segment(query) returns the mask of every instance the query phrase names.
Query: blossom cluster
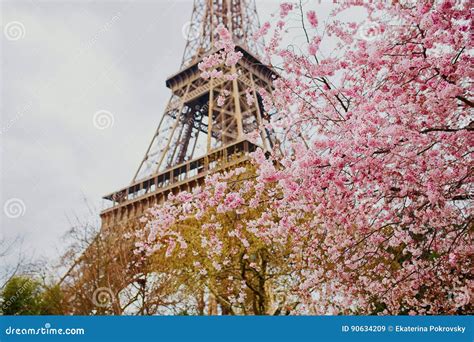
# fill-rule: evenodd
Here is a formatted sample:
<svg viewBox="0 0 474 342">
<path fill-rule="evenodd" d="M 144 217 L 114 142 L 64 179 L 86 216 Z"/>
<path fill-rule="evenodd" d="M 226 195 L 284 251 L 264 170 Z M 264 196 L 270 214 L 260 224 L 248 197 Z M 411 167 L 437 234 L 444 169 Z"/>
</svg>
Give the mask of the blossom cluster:
<svg viewBox="0 0 474 342">
<path fill-rule="evenodd" d="M 281 132 L 279 149 L 269 157 L 261 151 L 255 152 L 256 179 L 240 183 L 239 189 L 231 190 L 227 182 L 230 176 L 214 175 L 208 179 L 204 188 L 192 194 L 180 194 L 168 203 L 152 211 L 147 244 L 149 250 L 187 248 L 186 241 L 176 228 L 188 214 L 200 220 L 214 210 L 219 214 L 243 215 L 264 202 L 266 211 L 231 228 L 230 235 L 244 249 L 258 242 L 268 247 L 290 243 L 291 252 L 286 260 L 292 267 L 292 279 L 298 282 L 286 290 L 298 299 L 292 313 L 423 314 L 460 313 L 472 311 L 473 209 L 473 104 L 470 80 L 474 76 L 471 39 L 469 35 L 471 19 L 469 3 L 446 0 L 439 3 L 422 1 L 412 5 L 401 2 L 394 5 L 363 3 L 368 15 L 365 23 L 341 22 L 337 15 L 356 6 L 348 2 L 338 6 L 326 28 L 327 34 L 339 41 L 337 54 L 326 55 L 319 52 L 325 37 L 319 33 L 316 12 L 308 11 L 302 19 L 309 22 L 307 49 L 300 53 L 281 45 L 284 23 L 277 22 L 266 49 L 265 61 L 284 71 L 274 82 L 272 95 L 265 94 L 265 111 L 276 113 L 270 125 L 275 132 Z M 206 58 L 200 66 L 204 77 L 215 77 L 217 65 L 238 61 L 226 30 L 222 28 L 220 47 L 224 50 Z M 369 38 L 355 34 L 368 25 L 379 35 Z M 281 4 L 280 18 L 285 19 L 297 5 Z M 265 23 L 255 38 L 271 34 L 272 24 Z M 206 258 L 224 268 L 225 264 L 209 253 Z M 219 230 L 212 219 L 204 229 Z M 222 236 L 211 244 L 218 246 L 226 242 Z M 243 232 L 250 232 L 254 242 L 250 243 Z M 229 253 L 241 253 L 241 248 L 230 249 Z"/>
</svg>

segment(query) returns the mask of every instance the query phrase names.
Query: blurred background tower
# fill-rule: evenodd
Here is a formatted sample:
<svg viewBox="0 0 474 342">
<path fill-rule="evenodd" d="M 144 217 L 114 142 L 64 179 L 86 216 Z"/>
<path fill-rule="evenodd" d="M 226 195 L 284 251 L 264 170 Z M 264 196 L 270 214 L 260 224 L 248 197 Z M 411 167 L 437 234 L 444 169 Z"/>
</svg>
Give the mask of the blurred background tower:
<svg viewBox="0 0 474 342">
<path fill-rule="evenodd" d="M 195 0 L 191 21 L 185 24 L 183 31 L 187 32 L 188 37 L 180 71 L 168 78 L 166 84 L 172 94 L 149 146 L 132 180 L 131 184 L 104 197 L 112 206 L 101 213 L 103 228 L 112 227 L 134 220 L 142 215 L 144 211 L 155 204 L 163 202 L 168 194 L 191 189 L 201 184 L 207 174 L 232 167 L 248 160 L 248 154 L 256 149 L 256 145 L 245 139 L 246 134 L 258 131 L 258 146 L 268 150 L 272 144 L 270 133 L 261 125 L 268 115 L 264 112 L 262 102 L 257 90 L 262 88 L 270 92 L 273 72 L 260 62 L 258 56 L 262 49 L 252 37 L 259 27 L 255 3 L 251 0 Z M 204 57 L 216 52 L 213 44 L 217 38 L 217 27 L 221 24 L 227 27 L 238 49 L 244 56 L 235 67 L 229 68 L 222 67 L 224 72 L 233 73 L 238 72 L 237 79 L 229 81 L 224 78 L 208 80 L 201 78 L 198 65 Z M 217 102 L 218 95 L 225 95 L 225 102 L 218 107 Z M 249 106 L 246 96 L 247 91 L 254 98 Z"/>
<path fill-rule="evenodd" d="M 166 80 L 166 85 L 171 91 L 171 96 L 144 156 L 129 185 L 104 197 L 110 206 L 101 212 L 101 230 L 88 244 L 86 249 L 59 282 L 66 295 L 66 312 L 74 314 L 123 314 L 126 307 L 136 307 L 135 312 L 139 314 L 156 314 L 156 305 L 166 294 L 168 280 L 164 270 L 158 277 L 156 269 L 148 269 L 141 256 L 134 253 L 135 240 L 127 237 L 143 224 L 139 220 L 149 208 L 166 200 L 168 195 L 185 190 L 189 191 L 203 184 L 205 177 L 211 173 L 230 169 L 249 162 L 251 153 L 259 146 L 268 151 L 272 146 L 272 136 L 262 123 L 269 119 L 257 90 L 263 89 L 270 93 L 274 73 L 258 60 L 262 49 L 252 37 L 259 26 L 254 0 L 195 0 L 191 21 L 185 24 L 183 29 L 187 34 L 187 41 L 180 70 Z M 228 28 L 236 47 L 244 55 L 236 66 L 219 68 L 226 73 L 239 74 L 236 79 L 228 80 L 224 77 L 215 79 L 202 79 L 198 65 L 204 57 L 216 52 L 213 44 L 217 38 L 217 27 L 221 24 Z M 198 314 L 217 314 L 218 307 L 212 295 L 198 294 Z M 126 293 L 133 303 L 120 305 Z M 225 94 L 225 102 L 217 104 L 218 97 Z M 245 138 L 250 132 L 253 137 L 253 143 Z"/>
</svg>

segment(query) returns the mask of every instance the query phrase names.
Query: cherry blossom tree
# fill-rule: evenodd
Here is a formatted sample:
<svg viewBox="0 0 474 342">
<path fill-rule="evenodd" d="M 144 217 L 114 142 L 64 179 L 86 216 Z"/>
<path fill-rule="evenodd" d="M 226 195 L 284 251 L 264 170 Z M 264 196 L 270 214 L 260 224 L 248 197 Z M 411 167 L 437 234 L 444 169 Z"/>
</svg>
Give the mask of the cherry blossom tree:
<svg viewBox="0 0 474 342">
<path fill-rule="evenodd" d="M 275 212 L 267 207 L 267 201 L 275 197 L 275 187 L 255 180 L 255 168 L 248 166 L 239 168 L 220 174 L 216 173 L 209 177 L 204 187 L 198 188 L 192 193 L 182 192 L 175 196 L 171 195 L 166 203 L 149 211 L 148 226 L 150 234 L 146 236 L 146 242 L 140 244 L 137 252 L 149 254 L 147 261 L 151 264 L 174 264 L 167 269 L 175 278 L 179 278 L 189 293 L 202 294 L 218 304 L 223 314 L 271 314 L 288 312 L 299 303 L 296 297 L 287 296 L 287 288 L 296 286 L 291 265 L 292 255 L 291 236 L 276 234 L 268 223 Z M 208 305 L 207 313 L 216 314 L 217 310 Z"/>
<path fill-rule="evenodd" d="M 272 95 L 261 91 L 266 111 L 273 114 L 270 122 L 262 123 L 278 133 L 279 143 L 269 158 L 261 149 L 254 153 L 256 178 L 241 182 L 236 191 L 226 188 L 225 177 L 215 175 L 209 178 L 204 188 L 192 194 L 183 193 L 161 207 L 152 210 L 141 248 L 152 254 L 162 250 L 189 255 L 189 240 L 176 223 L 194 217 L 200 236 L 206 237 L 214 219 L 203 214 L 212 212 L 239 215 L 239 224 L 227 224 L 227 236 L 219 235 L 213 245 L 228 244 L 230 256 L 245 251 L 249 231 L 254 243 L 277 249 L 289 243 L 290 252 L 278 254 L 279 261 L 274 263 L 291 268 L 291 280 L 286 284 L 287 298 L 298 298 L 290 309 L 292 313 L 337 314 L 455 314 L 472 312 L 473 266 L 473 128 L 471 79 L 473 75 L 470 8 L 468 2 L 445 1 L 439 2 L 430 1 L 363 4 L 346 3 L 337 6 L 324 24 L 315 11 L 306 11 L 301 4 L 283 3 L 274 23 L 264 23 L 254 39 L 267 38 L 263 61 L 280 74 L 274 80 Z M 221 65 L 237 65 L 240 58 L 226 29 L 221 27 L 217 53 L 206 58 L 200 65 L 204 77 L 222 77 Z M 294 26 L 295 18 L 305 39 L 299 50 L 284 44 L 285 37 Z M 364 10 L 367 16 L 363 22 L 344 21 L 340 17 L 356 8 Z M 208 253 L 203 256 L 209 266 L 217 262 L 215 269 L 225 266 L 217 256 Z M 322 53 L 321 48 L 328 39 L 338 42 L 333 54 Z M 262 200 L 266 209 L 258 213 L 250 212 Z M 210 271 L 197 267 L 197 273 Z M 248 290 L 243 285 L 241 294 Z"/>
</svg>

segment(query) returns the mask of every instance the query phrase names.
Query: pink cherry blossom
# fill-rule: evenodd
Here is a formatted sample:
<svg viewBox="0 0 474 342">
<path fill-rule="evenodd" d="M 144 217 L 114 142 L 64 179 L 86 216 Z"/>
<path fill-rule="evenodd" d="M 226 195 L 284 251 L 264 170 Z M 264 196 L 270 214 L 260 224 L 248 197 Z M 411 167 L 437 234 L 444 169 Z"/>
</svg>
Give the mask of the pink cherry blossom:
<svg viewBox="0 0 474 342">
<path fill-rule="evenodd" d="M 280 6 L 280 16 L 282 19 L 286 17 L 293 8 L 293 4 L 284 2 Z"/>
<path fill-rule="evenodd" d="M 183 246 L 182 234 L 175 228 L 191 211 L 198 219 L 208 213 L 244 215 L 264 203 L 266 209 L 261 215 L 233 228 L 227 237 L 244 250 L 252 247 L 255 240 L 268 249 L 288 243 L 292 246 L 288 262 L 293 266 L 292 275 L 299 282 L 287 288 L 287 293 L 299 299 L 291 313 L 332 314 L 453 314 L 472 312 L 472 273 L 474 250 L 472 226 L 473 206 L 473 105 L 471 80 L 474 75 L 470 30 L 471 12 L 468 2 L 444 1 L 438 3 L 421 1 L 414 5 L 363 2 L 356 5 L 366 10 L 367 19 L 364 23 L 344 22 L 337 15 L 354 7 L 352 2 L 343 2 L 335 8 L 323 34 L 308 29 L 307 47 L 299 50 L 284 45 L 284 25 L 276 22 L 265 49 L 264 62 L 280 72 L 273 82 L 273 91 L 258 89 L 266 112 L 274 114 L 266 125 L 279 138 L 274 150 L 266 153 L 260 149 L 253 154 L 256 177 L 242 182 L 236 189 L 225 182 L 238 173 L 215 174 L 208 177 L 201 191 L 176 198 L 151 211 L 146 231 L 146 242 L 137 247 L 150 253 L 160 248 L 176 254 L 177 245 Z M 226 64 L 236 65 L 240 58 L 222 27 L 220 52 L 205 58 L 199 67 L 205 77 L 213 77 Z M 319 55 L 319 49 L 324 43 L 328 34 L 337 46 L 332 54 Z M 295 6 L 285 3 L 280 6 L 280 15 L 284 20 Z M 318 26 L 316 14 L 310 11 L 305 14 L 313 29 Z M 269 33 L 273 25 L 265 23 L 256 38 Z M 241 291 L 229 300 L 237 301 L 245 296 L 245 283 Z M 205 232 L 216 230 L 218 221 L 202 227 Z M 213 239 L 213 244 L 222 245 L 224 237 Z M 251 259 L 248 250 L 241 260 Z M 247 89 L 247 101 L 254 95 Z"/>
<path fill-rule="evenodd" d="M 318 25 L 318 20 L 315 11 L 308 11 L 307 14 L 307 18 L 310 23 L 310 25 L 314 28 L 316 28 Z"/>
</svg>

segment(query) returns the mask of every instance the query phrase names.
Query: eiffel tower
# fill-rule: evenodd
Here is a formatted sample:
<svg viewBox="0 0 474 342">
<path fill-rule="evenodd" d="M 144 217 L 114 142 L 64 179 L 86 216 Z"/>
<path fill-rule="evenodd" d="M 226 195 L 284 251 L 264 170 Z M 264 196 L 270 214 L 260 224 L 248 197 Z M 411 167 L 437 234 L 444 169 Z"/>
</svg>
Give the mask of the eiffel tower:
<svg viewBox="0 0 474 342">
<path fill-rule="evenodd" d="M 234 167 L 248 160 L 250 152 L 254 151 L 258 145 L 267 150 L 272 146 L 272 140 L 270 132 L 262 128 L 262 122 L 269 117 L 263 110 L 262 100 L 256 90 L 263 88 L 270 93 L 273 71 L 259 62 L 258 56 L 263 48 L 252 37 L 259 26 L 255 0 L 195 0 L 191 21 L 187 26 L 189 32 L 180 71 L 166 79 L 166 85 L 171 91 L 171 96 L 145 155 L 129 185 L 103 197 L 110 202 L 110 207 L 101 213 L 102 229 L 108 229 L 137 219 L 149 208 L 166 200 L 168 194 L 192 189 L 202 184 L 206 176 L 210 173 Z M 216 52 L 214 44 L 217 38 L 217 27 L 222 24 L 228 29 L 237 48 L 244 56 L 237 65 L 223 70 L 230 73 L 238 72 L 238 77 L 234 80 L 228 80 L 224 78 L 207 80 L 202 78 L 198 65 L 204 57 Z M 257 146 L 245 139 L 245 135 L 259 130 Z M 229 94 L 223 104 L 217 105 L 217 98 L 223 94 Z M 246 95 L 249 91 L 253 101 L 247 101 Z"/>
<path fill-rule="evenodd" d="M 263 48 L 251 36 L 260 28 L 254 0 L 195 0 L 191 21 L 185 26 L 189 31 L 180 70 L 166 80 L 166 85 L 172 92 L 151 142 L 130 184 L 104 197 L 110 203 L 109 207 L 101 212 L 101 228 L 82 254 L 73 264 L 59 282 L 67 299 L 65 305 L 72 314 L 108 313 L 123 314 L 119 296 L 132 285 L 144 293 L 149 287 L 148 272 L 140 263 L 140 256 L 134 255 L 134 243 L 124 238 L 124 234 L 136 231 L 142 224 L 139 219 L 152 207 L 165 201 L 170 193 L 176 194 L 184 190 L 189 191 L 203 184 L 207 175 L 244 165 L 250 161 L 249 154 L 260 147 L 268 151 L 273 145 L 273 135 L 261 125 L 270 117 L 264 110 L 263 101 L 257 91 L 262 88 L 271 94 L 274 72 L 259 61 L 258 57 Z M 217 52 L 214 43 L 217 39 L 217 27 L 222 24 L 229 30 L 237 49 L 244 55 L 236 66 L 219 68 L 226 73 L 237 73 L 238 77 L 232 80 L 224 78 L 202 79 L 198 65 L 205 57 Z M 94 301 L 97 296 L 108 295 L 113 303 L 110 307 Z M 212 298 L 207 305 L 209 314 L 216 314 L 216 305 Z M 206 305 L 200 298 L 199 312 L 204 315 Z M 245 138 L 249 132 L 258 138 L 252 142 Z M 218 97 L 225 94 L 224 103 L 218 103 Z"/>
</svg>

